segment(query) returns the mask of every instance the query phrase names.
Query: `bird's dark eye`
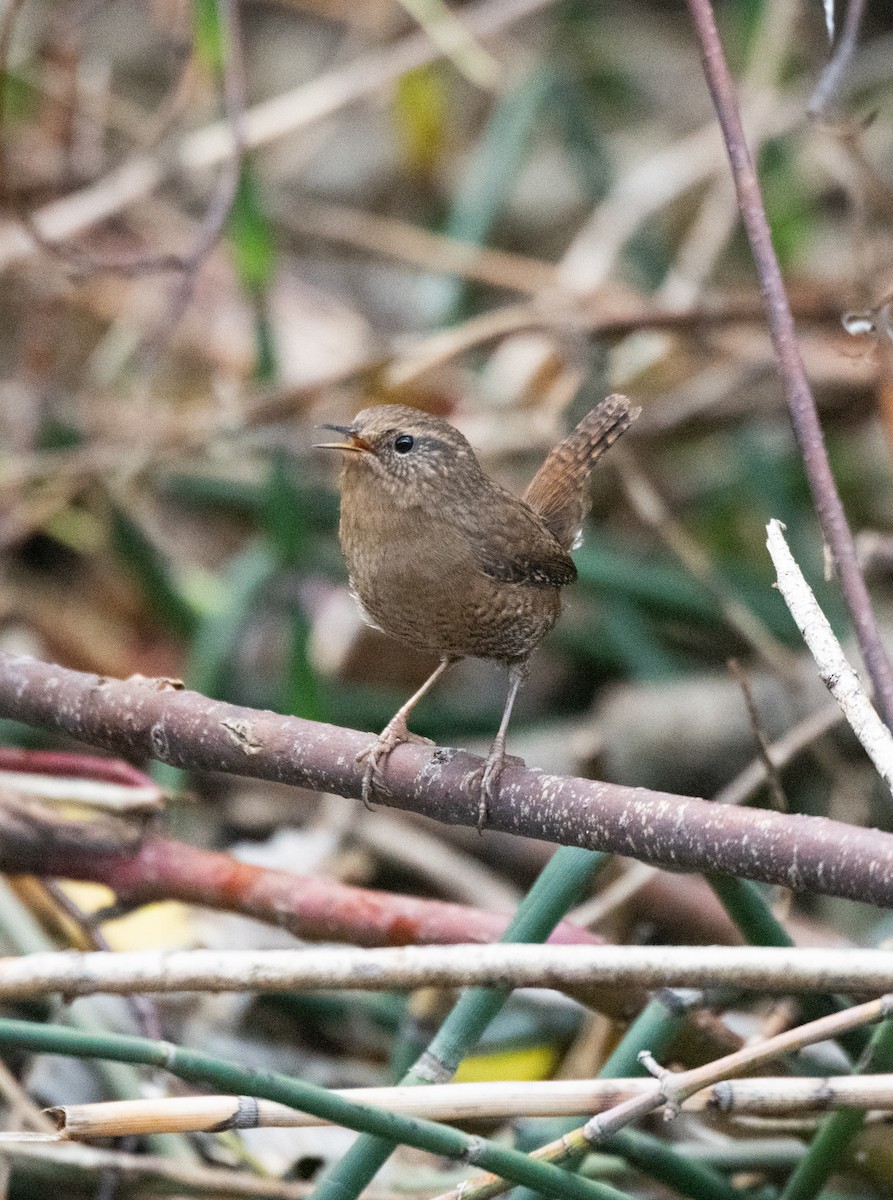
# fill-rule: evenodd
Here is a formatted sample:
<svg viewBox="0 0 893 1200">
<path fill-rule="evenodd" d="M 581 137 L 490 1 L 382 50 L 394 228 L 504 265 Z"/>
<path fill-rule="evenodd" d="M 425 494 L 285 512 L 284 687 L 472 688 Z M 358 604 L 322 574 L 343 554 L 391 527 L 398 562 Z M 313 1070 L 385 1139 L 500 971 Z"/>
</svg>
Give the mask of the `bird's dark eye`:
<svg viewBox="0 0 893 1200">
<path fill-rule="evenodd" d="M 414 445 L 414 439 L 411 435 L 405 434 L 398 435 L 393 443 L 395 452 L 402 455 L 409 453 Z"/>
</svg>

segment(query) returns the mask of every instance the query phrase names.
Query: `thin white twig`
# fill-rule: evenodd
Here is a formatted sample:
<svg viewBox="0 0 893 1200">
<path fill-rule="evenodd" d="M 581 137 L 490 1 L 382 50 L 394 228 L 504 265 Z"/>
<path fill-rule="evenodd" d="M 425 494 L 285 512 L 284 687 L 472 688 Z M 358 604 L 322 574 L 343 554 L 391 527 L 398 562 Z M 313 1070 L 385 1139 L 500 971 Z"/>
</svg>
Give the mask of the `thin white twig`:
<svg viewBox="0 0 893 1200">
<path fill-rule="evenodd" d="M 102 952 L 58 951 L 0 959 L 0 1000 L 20 999 L 58 992 L 73 996 L 101 993 L 127 994 L 143 992 L 226 991 L 259 992 L 340 988 L 381 989 L 467 986 L 600 988 L 713 987 L 725 985 L 786 994 L 805 991 L 874 993 L 893 990 L 893 951 L 855 948 L 803 948 L 460 944 L 385 948 L 327 947 L 290 950 L 209 950 Z"/>
<path fill-rule="evenodd" d="M 774 518 L 767 526 L 767 547 L 776 570 L 778 587 L 800 632 L 818 667 L 820 676 L 839 705 L 856 736 L 881 776 L 893 792 L 893 735 L 883 722 L 868 697 L 855 670 L 845 656 L 841 646 L 790 551 L 783 534 L 784 526 Z"/>
<path fill-rule="evenodd" d="M 164 806 L 163 792 L 157 785 L 140 786 L 112 783 L 106 781 L 19 771 L 0 771 L 0 789 L 14 791 L 53 802 L 75 802 L 94 808 L 129 814 L 160 811 Z"/>
</svg>

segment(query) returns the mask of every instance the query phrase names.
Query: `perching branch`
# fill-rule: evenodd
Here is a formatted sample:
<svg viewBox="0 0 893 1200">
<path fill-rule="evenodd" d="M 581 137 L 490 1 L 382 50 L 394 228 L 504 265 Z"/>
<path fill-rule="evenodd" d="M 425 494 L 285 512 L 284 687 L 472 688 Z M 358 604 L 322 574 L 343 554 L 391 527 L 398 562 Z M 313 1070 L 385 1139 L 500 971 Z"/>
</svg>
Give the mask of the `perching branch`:
<svg viewBox="0 0 893 1200">
<path fill-rule="evenodd" d="M 548 775 L 509 760 L 488 822 L 492 828 L 553 842 L 618 853 L 677 870 L 720 873 L 887 906 L 893 904 L 893 835 L 822 818 L 718 807 L 700 799 L 594 781 Z M 0 715 L 58 731 L 133 759 L 153 757 L 185 769 L 221 771 L 355 797 L 360 795 L 363 770 L 355 757 L 371 744 L 371 734 L 214 701 L 169 682 L 139 678 L 117 681 L 0 653 Z M 452 824 L 477 825 L 477 797 L 466 789 L 467 776 L 482 761 L 464 751 L 410 744 L 398 747 L 388 762 L 389 805 Z"/>
<path fill-rule="evenodd" d="M 774 248 L 754 165 L 748 149 L 734 87 L 717 29 L 710 0 L 687 0 L 699 41 L 704 71 L 725 141 L 742 219 L 749 239 L 767 311 L 767 317 L 793 427 L 823 533 L 840 577 L 842 590 L 856 630 L 860 650 L 875 691 L 880 711 L 888 727 L 893 728 L 893 671 L 883 645 L 851 533 L 829 463 L 816 406 L 799 349 L 792 314 Z"/>
</svg>

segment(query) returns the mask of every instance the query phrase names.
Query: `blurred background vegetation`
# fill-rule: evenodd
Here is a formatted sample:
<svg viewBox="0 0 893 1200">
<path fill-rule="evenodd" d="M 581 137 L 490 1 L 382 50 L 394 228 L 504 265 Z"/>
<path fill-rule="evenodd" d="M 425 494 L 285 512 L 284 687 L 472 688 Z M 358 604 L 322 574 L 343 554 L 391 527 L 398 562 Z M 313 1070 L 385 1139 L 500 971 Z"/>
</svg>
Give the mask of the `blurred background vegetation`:
<svg viewBox="0 0 893 1200">
<path fill-rule="evenodd" d="M 311 449 L 318 427 L 380 400 L 410 403 L 447 417 L 468 434 L 489 473 L 520 492 L 551 444 L 609 390 L 624 390 L 643 406 L 643 418 L 593 479 L 594 507 L 561 624 L 536 658 L 508 742 L 532 766 L 711 796 L 756 755 L 755 735 L 732 659 L 741 663 L 766 737 L 775 738 L 822 703 L 824 692 L 772 581 L 764 524 L 777 516 L 836 630 L 850 636 L 837 585 L 824 579 L 820 534 L 789 424 L 685 5 L 680 3 L 487 0 L 453 10 L 461 28 L 445 25 L 435 0 L 255 0 L 6 2 L 0 39 L 5 66 L 0 133 L 0 647 L 109 676 L 171 676 L 216 697 L 364 729 L 379 729 L 432 664 L 363 626 L 350 600 L 338 547 L 334 464 Z M 806 109 L 830 52 L 819 0 L 736 0 L 716 4 L 837 476 L 884 626 L 891 626 L 893 385 L 890 368 L 893 178 L 893 14 L 882 0 L 869 4 L 859 46 L 835 100 L 811 120 Z M 168 770 L 171 827 L 208 846 L 265 840 L 284 825 L 307 834 L 285 852 L 288 865 L 384 886 L 433 890 L 406 865 L 350 843 L 360 819 L 351 805 L 230 780 L 181 780 Z M 844 735 L 824 738 L 782 775 L 789 808 L 882 824 L 873 772 Z M 495 667 L 463 663 L 418 711 L 414 727 L 444 744 L 485 745 L 497 726 L 506 682 Z M 515 884 L 536 870 L 540 852 L 472 832 L 461 844 L 492 862 L 497 844 Z M 889 932 L 853 905 L 823 903 L 815 912 L 867 942 Z M 660 930 L 660 916 L 643 912 L 625 919 L 628 934 Z M 5 722 L 6 744 L 47 745 L 42 736 Z"/>
<path fill-rule="evenodd" d="M 683 5 L 558 3 L 484 9 L 504 25 L 483 43 L 474 36 L 475 8 L 446 60 L 400 5 L 372 0 L 363 5 L 119 3 L 7 4 L 2 36 L 7 68 L 3 106 L 0 367 L 0 630 L 3 646 L 106 675 L 168 675 L 217 697 L 373 730 L 431 665 L 362 625 L 346 593 L 332 464 L 311 450 L 316 426 L 378 401 L 403 400 L 449 417 L 469 435 L 488 471 L 520 491 L 552 442 L 609 389 L 625 389 L 645 408 L 641 422 L 594 478 L 594 507 L 563 622 L 537 659 L 511 739 L 532 764 L 709 795 L 754 754 L 743 696 L 726 662 L 745 662 L 770 737 L 804 714 L 821 695 L 772 580 L 763 526 L 778 516 L 837 630 L 848 632 L 836 586 L 823 581 L 820 537 L 775 374 L 745 244 Z M 893 394 L 888 380 L 892 130 L 889 106 L 893 24 L 884 4 L 870 5 L 860 47 L 831 110 L 811 121 L 803 113 L 830 50 L 818 3 L 739 1 L 717 9 L 761 169 L 769 211 L 847 510 L 862 538 L 880 611 L 889 608 Z M 467 662 L 418 710 L 418 729 L 450 745 L 488 736 L 498 722 L 504 683 L 495 667 Z M 793 808 L 870 807 L 870 775 L 831 759 L 789 780 Z M 247 150 L 254 113 L 279 98 L 281 134 Z M 870 313 L 873 332 L 850 337 L 839 320 L 846 311 Z M 235 127 L 239 161 L 206 146 Z M 691 310 L 676 328 L 662 329 L 649 313 Z M 426 62 L 406 71 L 407 44 Z"/>
</svg>

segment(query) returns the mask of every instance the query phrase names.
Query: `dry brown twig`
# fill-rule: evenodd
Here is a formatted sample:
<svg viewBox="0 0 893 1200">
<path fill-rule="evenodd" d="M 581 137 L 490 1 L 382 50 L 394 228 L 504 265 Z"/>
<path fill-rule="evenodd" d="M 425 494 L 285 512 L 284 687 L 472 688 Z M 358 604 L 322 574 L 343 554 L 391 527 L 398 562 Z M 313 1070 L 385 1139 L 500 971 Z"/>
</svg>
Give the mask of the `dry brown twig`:
<svg viewBox="0 0 893 1200">
<path fill-rule="evenodd" d="M 654 1087 L 646 1077 L 609 1079 L 527 1081 L 522 1088 L 515 1082 L 500 1082 L 433 1084 L 426 1087 L 343 1088 L 335 1093 L 353 1101 L 427 1119 L 452 1122 L 576 1116 L 606 1111 L 622 1100 L 635 1099 Z M 315 1127 L 327 1123 L 322 1119 L 267 1100 L 208 1095 L 111 1102 L 60 1105 L 48 1110 L 60 1141 L 139 1135 L 152 1132 L 197 1132 L 226 1129 Z M 726 1080 L 703 1089 L 682 1102 L 682 1111 L 709 1116 L 750 1115 L 774 1116 L 820 1112 L 848 1106 L 893 1111 L 893 1078 L 890 1074 L 815 1078 L 782 1076 Z"/>
<path fill-rule="evenodd" d="M 86 1179 L 111 1173 L 123 1183 L 138 1187 L 148 1187 L 154 1195 L 159 1186 L 168 1192 L 177 1188 L 177 1193 L 190 1196 L 243 1197 L 253 1200 L 303 1200 L 314 1190 L 311 1184 L 258 1176 L 247 1171 L 235 1171 L 225 1168 L 179 1163 L 158 1155 L 129 1153 L 114 1149 L 90 1147 L 71 1143 L 65 1144 L 18 1140 L 0 1135 L 0 1159 L 23 1166 L 51 1167 Z M 370 1200 L 394 1200 L 390 1193 L 380 1191 L 370 1193 Z"/>
<path fill-rule="evenodd" d="M 841 1033 L 888 1017 L 893 1009 L 893 996 L 887 995 L 877 1000 L 836 1013 L 753 1044 L 704 1066 L 683 1072 L 675 1072 L 662 1068 L 646 1050 L 639 1054 L 639 1059 L 654 1078 L 651 1086 L 591 1118 L 585 1125 L 556 1141 L 533 1152 L 532 1157 L 558 1165 L 590 1149 L 596 1148 L 606 1139 L 635 1121 L 663 1107 L 669 1116 L 677 1115 L 685 1101 L 703 1089 L 726 1081 L 759 1064 Z M 506 1191 L 511 1185 L 505 1180 L 488 1175 L 462 1183 L 459 1188 L 438 1196 L 435 1200 L 487 1200 Z"/>
<path fill-rule="evenodd" d="M 101 256 L 81 248 L 71 241 L 46 235 L 39 213 L 33 213 L 15 198 L 9 184 L 10 173 L 3 130 L 5 120 L 4 97 L 0 96 L 0 199 L 16 217 L 35 248 L 57 260 L 78 276 L 111 273 L 127 277 L 157 273 L 180 272 L 184 276 L 167 317 L 150 341 L 152 347 L 164 341 L 167 328 L 175 325 L 187 303 L 197 274 L 219 240 L 236 194 L 244 145 L 242 125 L 245 102 L 245 86 L 237 6 L 233 0 L 220 0 L 221 30 L 226 49 L 223 58 L 223 88 L 225 118 L 232 130 L 233 152 L 223 163 L 223 170 L 200 225 L 199 235 L 192 250 L 186 255 L 163 254 L 155 255 Z M 22 0 L 15 0 L 7 9 L 0 32 L 0 71 L 6 74 L 12 36 L 23 5 Z M 181 86 L 185 82 L 188 88 L 191 75 L 188 68 L 171 98 L 170 112 L 157 115 L 155 124 L 160 133 L 163 122 L 176 111 Z"/>
<path fill-rule="evenodd" d="M 775 808 L 779 811 L 788 811 L 788 806 L 778 770 L 771 754 L 771 743 L 762 722 L 754 697 L 749 677 L 742 665 L 737 659 L 731 658 L 727 664 L 730 672 L 738 683 L 741 690 L 749 720 L 758 749 L 759 759 L 764 768 L 765 778 L 773 799 Z"/>
<path fill-rule="evenodd" d="M 136 156 L 94 184 L 34 211 L 32 218 L 45 241 L 55 242 L 74 237 L 150 194 L 165 180 L 182 171 L 190 174 L 223 164 L 232 159 L 237 142 L 228 118 L 184 136 L 164 159 L 144 154 Z M 324 75 L 245 110 L 242 125 L 243 149 L 254 149 L 292 133 L 385 86 L 407 72 L 441 58 L 441 51 L 423 34 L 414 34 L 379 52 L 370 52 Z M 549 5 L 551 0 L 485 0 L 465 12 L 465 25 L 477 36 L 485 37 Z M 37 245 L 25 229 L 8 224 L 0 229 L 0 269 L 35 252 Z"/>
<path fill-rule="evenodd" d="M 837 705 L 828 704 L 812 713 L 792 727 L 766 750 L 776 771 L 780 771 L 814 743 L 841 723 L 844 718 Z M 767 767 L 761 758 L 757 758 L 713 796 L 714 803 L 735 805 L 745 803 L 768 779 Z"/>
</svg>

